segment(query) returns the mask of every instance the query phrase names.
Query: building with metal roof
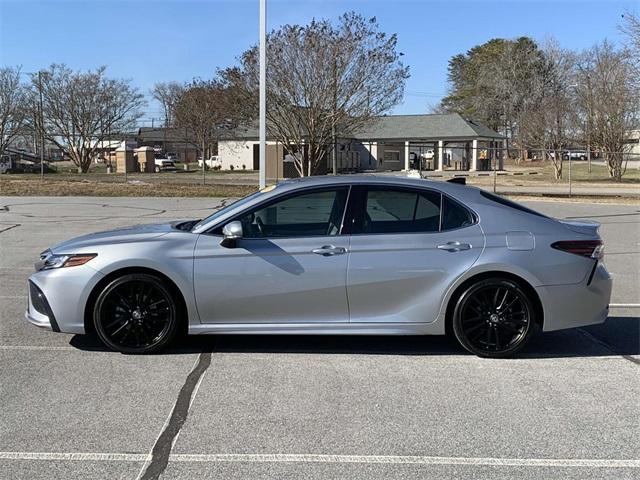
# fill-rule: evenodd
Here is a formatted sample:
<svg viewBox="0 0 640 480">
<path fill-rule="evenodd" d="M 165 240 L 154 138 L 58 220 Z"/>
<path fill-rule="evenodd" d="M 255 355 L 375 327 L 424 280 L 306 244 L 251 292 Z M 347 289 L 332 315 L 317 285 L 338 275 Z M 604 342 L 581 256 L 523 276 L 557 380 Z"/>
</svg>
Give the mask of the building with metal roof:
<svg viewBox="0 0 640 480">
<path fill-rule="evenodd" d="M 504 137 L 487 126 L 455 114 L 392 115 L 376 117 L 371 122 L 348 137 L 337 139 L 337 162 L 339 171 L 387 171 L 416 169 L 425 170 L 488 170 L 492 168 L 501 168 L 501 153 Z M 218 152 L 224 169 L 258 169 L 258 129 L 252 126 L 237 129 L 218 144 Z M 286 148 L 267 136 L 267 162 L 286 162 Z M 287 169 L 272 165 L 268 170 L 280 171 L 285 177 Z M 332 161 L 329 144 L 326 158 L 328 171 Z"/>
</svg>

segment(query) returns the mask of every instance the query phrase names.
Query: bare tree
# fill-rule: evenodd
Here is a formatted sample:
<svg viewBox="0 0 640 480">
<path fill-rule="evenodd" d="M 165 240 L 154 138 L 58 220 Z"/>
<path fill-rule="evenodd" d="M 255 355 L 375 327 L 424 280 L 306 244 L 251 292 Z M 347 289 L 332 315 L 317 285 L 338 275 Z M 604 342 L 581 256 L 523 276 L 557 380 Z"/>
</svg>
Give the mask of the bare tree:
<svg viewBox="0 0 640 480">
<path fill-rule="evenodd" d="M 640 87 L 632 60 L 630 51 L 616 48 L 610 43 L 605 41 L 584 52 L 579 62 L 578 69 L 580 74 L 578 78 L 579 102 L 584 116 L 588 119 L 591 143 L 604 153 L 610 177 L 620 181 L 626 170 L 625 153 L 630 147 L 625 141 L 628 131 L 637 126 L 639 115 Z"/>
<path fill-rule="evenodd" d="M 519 137 L 522 145 L 531 146 L 541 149 L 544 157 L 550 161 L 554 169 L 554 173 L 556 180 L 562 178 L 563 170 L 563 152 L 573 135 L 575 120 L 574 82 L 575 62 L 575 56 L 569 51 L 563 49 L 553 40 L 549 40 L 543 47 L 544 63 L 531 86 L 532 98 L 533 102 L 529 103 L 521 118 L 519 128 Z"/>
<path fill-rule="evenodd" d="M 26 111 L 25 107 L 25 88 L 20 81 L 20 68 L 16 67 L 0 67 L 0 155 L 2 155 L 7 147 L 21 132 L 22 127 L 24 124 Z"/>
<path fill-rule="evenodd" d="M 203 159 L 207 156 L 207 152 L 225 131 L 235 126 L 232 103 L 234 99 L 230 97 L 227 87 L 218 79 L 210 80 L 203 80 L 197 79 L 183 87 L 183 91 L 176 104 L 175 112 L 177 125 L 188 129 L 195 138 L 201 148 Z"/>
<path fill-rule="evenodd" d="M 343 14 L 335 27 L 328 20 L 314 21 L 305 26 L 286 25 L 268 35 L 267 42 L 267 126 L 269 135 L 284 146 L 285 150 L 293 156 L 295 167 L 301 177 L 316 173 L 330 146 L 339 137 L 345 136 L 372 121 L 374 117 L 385 113 L 402 100 L 405 82 L 409 75 L 408 68 L 401 63 L 396 36 L 380 32 L 375 18 L 367 19 L 356 13 Z M 224 79 L 243 95 L 245 106 L 250 104 L 255 116 L 258 85 L 258 49 L 254 47 L 242 54 L 240 66 L 223 72 Z"/>
<path fill-rule="evenodd" d="M 175 114 L 177 103 L 184 89 L 183 85 L 177 82 L 159 82 L 154 85 L 150 92 L 153 98 L 160 103 L 163 112 L 164 120 L 164 128 L 175 127 Z"/>
<path fill-rule="evenodd" d="M 99 68 L 94 71 L 76 72 L 62 64 L 54 64 L 47 70 L 42 71 L 40 85 L 37 75 L 32 76 L 34 98 L 42 88 L 45 137 L 63 151 L 84 174 L 88 171 L 96 151 L 109 132 L 123 133 L 134 127 L 136 120 L 142 115 L 141 108 L 146 105 L 143 97 L 127 80 L 111 79 L 105 76 L 106 67 Z"/>
<path fill-rule="evenodd" d="M 629 52 L 635 56 L 636 62 L 640 62 L 640 17 L 632 12 L 626 12 L 623 16 L 623 23 L 620 27 L 620 29 L 627 38 L 629 42 Z"/>
</svg>

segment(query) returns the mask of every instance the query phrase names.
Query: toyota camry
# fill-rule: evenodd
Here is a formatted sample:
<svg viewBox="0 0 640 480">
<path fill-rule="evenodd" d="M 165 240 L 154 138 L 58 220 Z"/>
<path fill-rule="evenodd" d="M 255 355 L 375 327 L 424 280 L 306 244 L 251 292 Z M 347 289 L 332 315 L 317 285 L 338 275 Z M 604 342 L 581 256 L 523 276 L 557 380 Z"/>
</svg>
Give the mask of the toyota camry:
<svg viewBox="0 0 640 480">
<path fill-rule="evenodd" d="M 452 333 L 464 349 L 483 357 L 506 357 L 522 349 L 536 331 L 551 331 L 604 322 L 607 317 L 612 281 L 602 261 L 604 248 L 596 222 L 556 220 L 488 192 L 462 184 L 396 177 L 338 176 L 286 181 L 254 193 L 202 219 L 132 227 L 82 236 L 44 250 L 29 281 L 28 322 L 53 331 L 80 334 L 94 332 L 107 347 L 125 353 L 148 353 L 166 348 L 179 334 L 308 334 L 419 335 Z"/>
</svg>

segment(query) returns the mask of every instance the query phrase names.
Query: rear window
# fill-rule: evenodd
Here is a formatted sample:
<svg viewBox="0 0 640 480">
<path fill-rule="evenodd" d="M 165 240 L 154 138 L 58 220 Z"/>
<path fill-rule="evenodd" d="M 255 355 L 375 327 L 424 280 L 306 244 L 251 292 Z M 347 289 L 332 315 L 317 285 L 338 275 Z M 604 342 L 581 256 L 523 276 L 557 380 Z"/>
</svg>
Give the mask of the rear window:
<svg viewBox="0 0 640 480">
<path fill-rule="evenodd" d="M 475 223 L 474 215 L 467 209 L 458 203 L 443 195 L 442 223 L 441 228 L 442 231 L 467 227 Z"/>
<path fill-rule="evenodd" d="M 484 191 L 480 191 L 481 195 L 486 198 L 492 201 L 500 204 L 520 211 L 538 216 L 545 218 L 549 218 L 549 217 L 515 202 L 509 200 L 494 194 Z"/>
</svg>

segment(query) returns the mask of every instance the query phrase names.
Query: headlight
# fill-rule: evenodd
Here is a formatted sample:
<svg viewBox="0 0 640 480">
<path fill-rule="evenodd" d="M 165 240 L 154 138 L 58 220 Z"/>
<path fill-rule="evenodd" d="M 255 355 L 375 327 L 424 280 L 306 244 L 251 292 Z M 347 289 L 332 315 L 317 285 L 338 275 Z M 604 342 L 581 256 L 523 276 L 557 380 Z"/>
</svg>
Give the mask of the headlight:
<svg viewBox="0 0 640 480">
<path fill-rule="evenodd" d="M 35 265 L 37 271 L 43 270 L 77 266 L 83 265 L 98 255 L 96 254 L 64 254 L 62 255 L 54 254 L 49 251 L 46 251 L 41 254 L 39 262 Z"/>
</svg>

